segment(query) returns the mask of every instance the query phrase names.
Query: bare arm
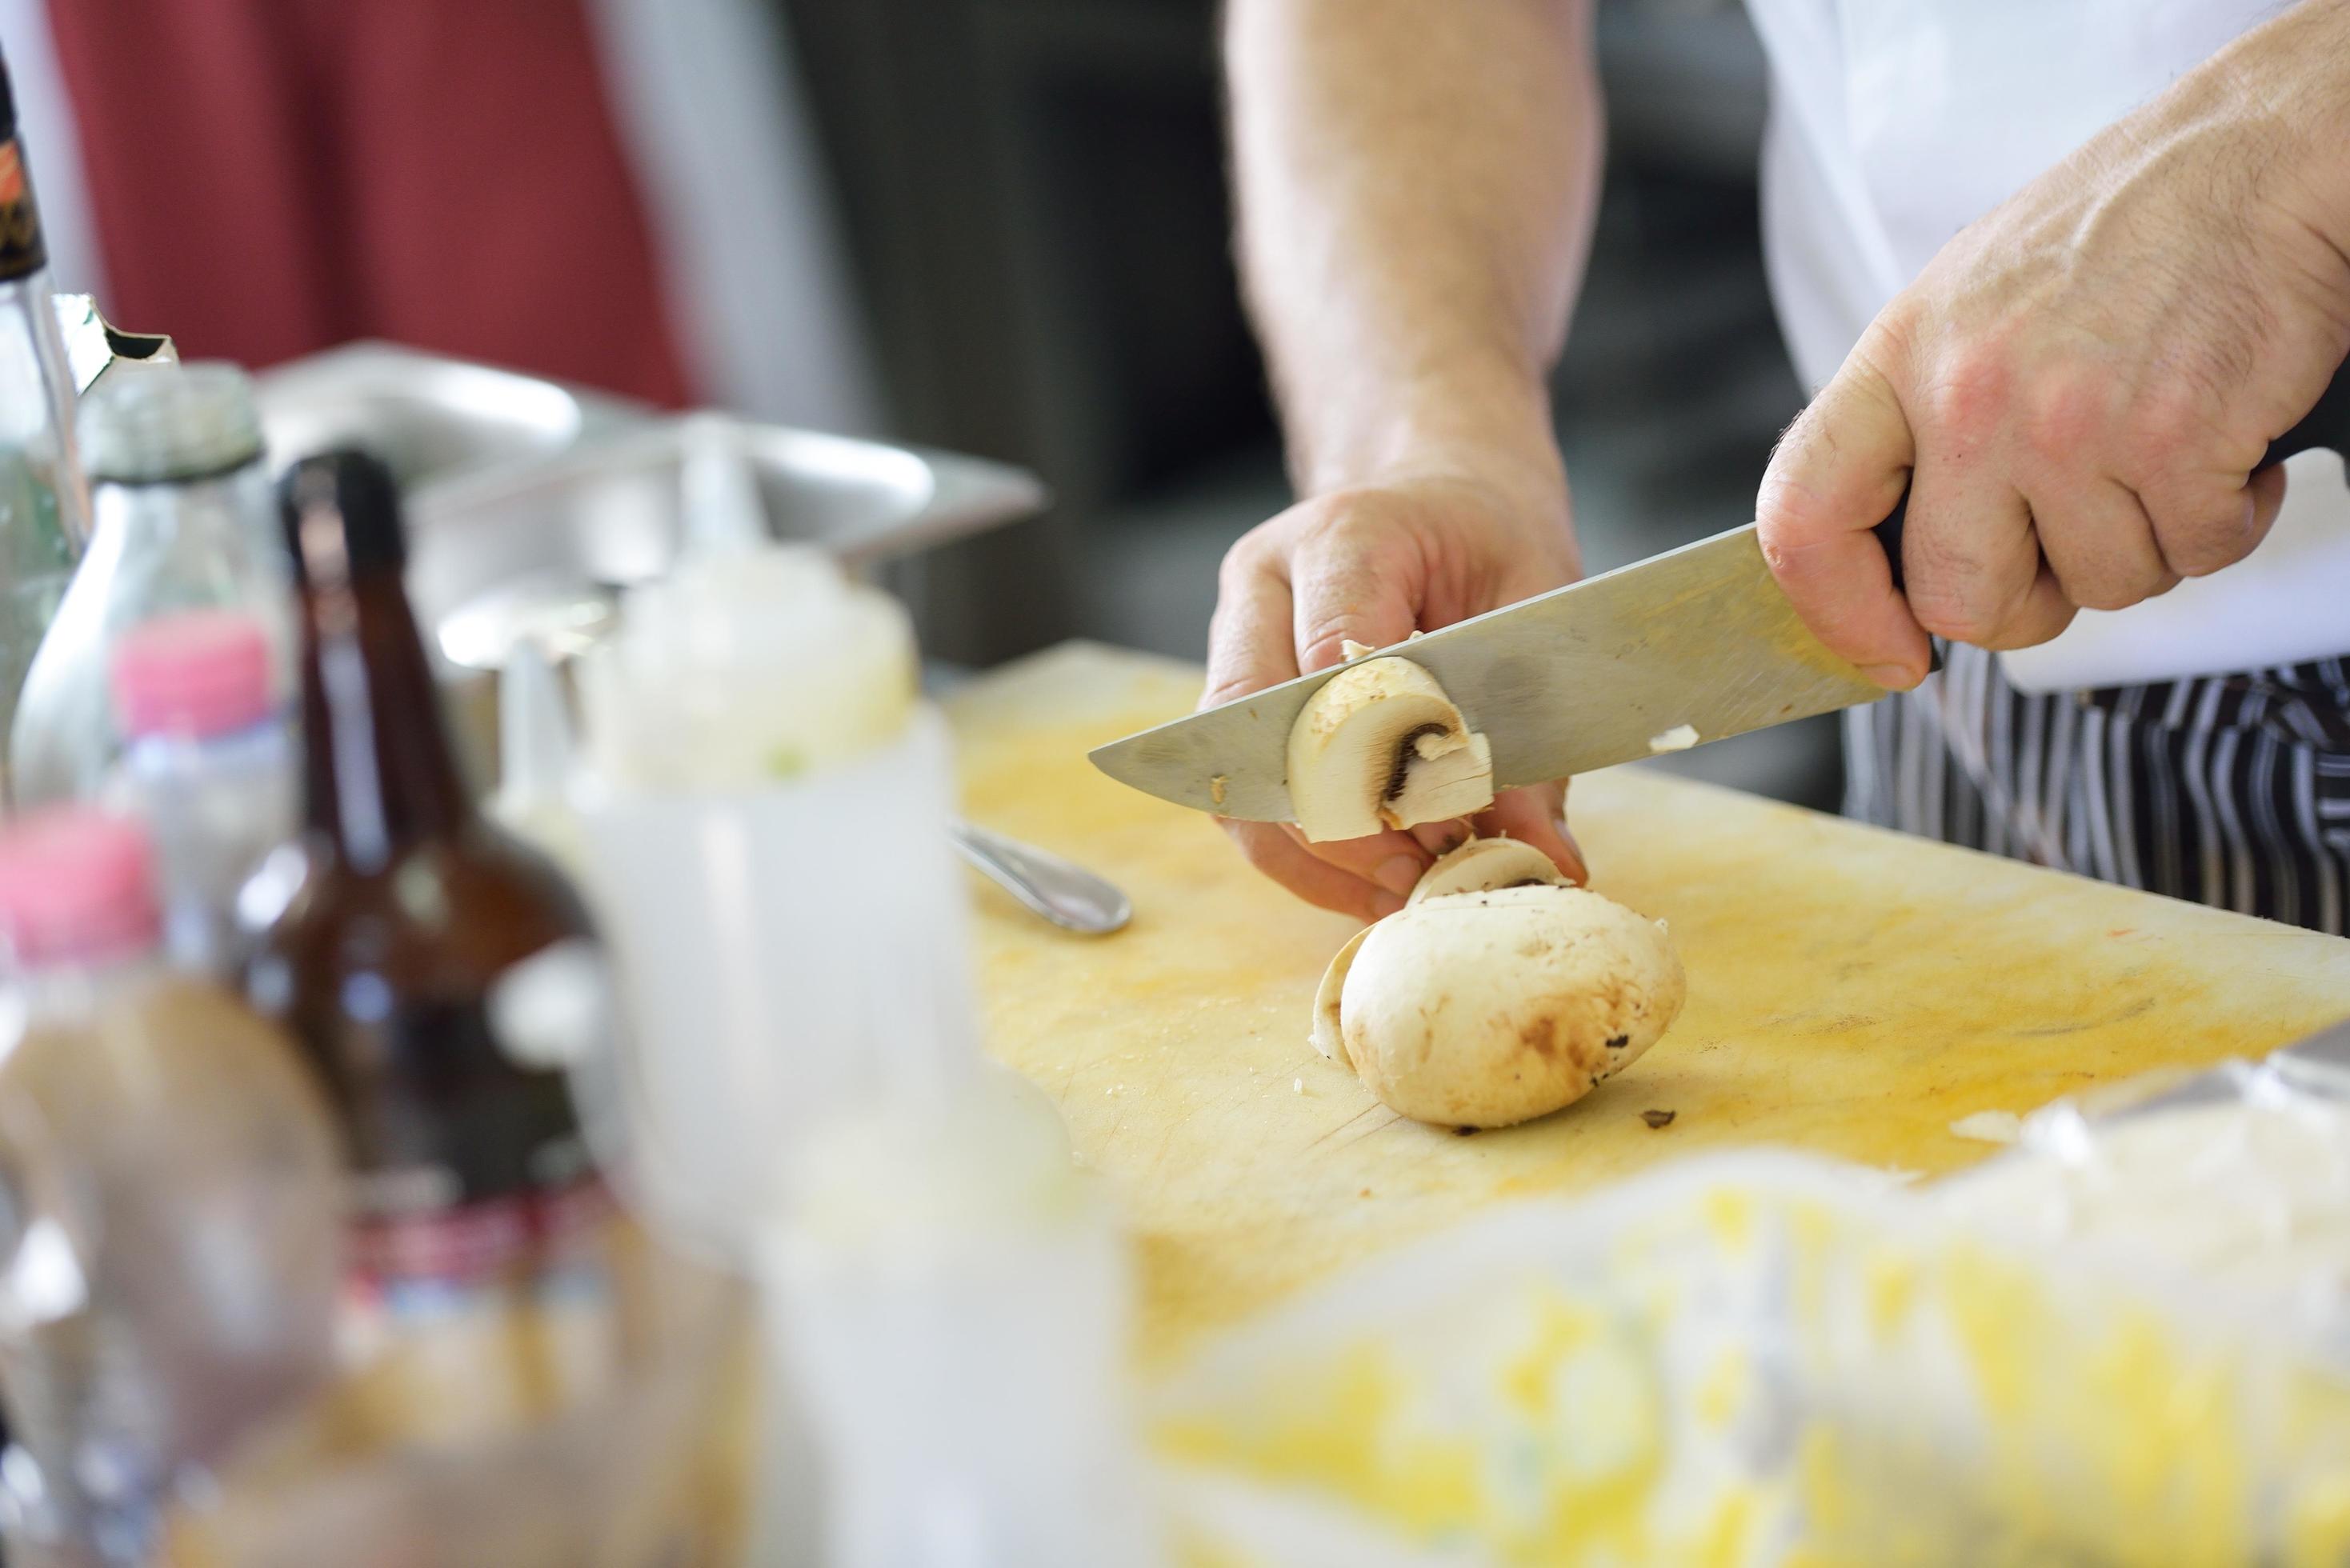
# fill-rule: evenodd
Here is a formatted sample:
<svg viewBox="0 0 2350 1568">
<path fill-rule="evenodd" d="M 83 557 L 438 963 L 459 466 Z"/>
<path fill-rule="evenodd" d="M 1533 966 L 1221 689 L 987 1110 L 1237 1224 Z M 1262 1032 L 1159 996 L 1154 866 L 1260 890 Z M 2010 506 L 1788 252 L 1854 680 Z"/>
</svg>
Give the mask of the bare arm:
<svg viewBox="0 0 2350 1568">
<path fill-rule="evenodd" d="M 1559 349 L 1586 250 L 1598 182 L 1602 118 L 1585 0 L 1231 0 L 1226 29 L 1243 275 L 1282 410 L 1300 504 L 1244 537 L 1226 561 L 1211 642 L 1208 701 L 1222 701 L 1336 661 L 1343 639 L 1382 645 L 1569 581 L 1577 571 L 1564 474 L 1552 436 L 1544 375 Z M 1387 911 L 1454 827 L 1314 846 L 1275 826 L 1231 825 L 1251 860 L 1307 898 L 1367 917 Z M 1480 826 L 1535 841 L 1577 876 L 1583 867 L 1558 822 L 1559 790 L 1506 795 Z"/>
<path fill-rule="evenodd" d="M 1524 483 L 1558 488 L 1543 376 L 1560 348 L 1583 262 L 1597 187 L 1603 116 L 1590 55 L 1588 4 L 1566 0 L 1233 0 L 1227 32 L 1243 272 L 1249 300 L 1274 368 L 1300 491 L 1309 493 L 1421 470 L 1438 453 L 1503 464 Z"/>
</svg>

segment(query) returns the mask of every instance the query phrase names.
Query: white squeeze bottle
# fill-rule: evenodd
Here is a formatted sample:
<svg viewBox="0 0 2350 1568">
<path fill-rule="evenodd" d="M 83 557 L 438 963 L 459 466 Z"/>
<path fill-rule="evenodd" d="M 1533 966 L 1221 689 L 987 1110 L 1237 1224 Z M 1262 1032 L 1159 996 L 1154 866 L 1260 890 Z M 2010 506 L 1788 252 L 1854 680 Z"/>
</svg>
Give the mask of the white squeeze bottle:
<svg viewBox="0 0 2350 1568">
<path fill-rule="evenodd" d="M 929 1102 L 905 1098 L 837 1118 L 794 1151 L 793 1202 L 766 1240 L 764 1309 L 810 1413 L 825 1462 L 824 1556 L 830 1568 L 1152 1568 L 1168 1561 L 1161 1521 L 1147 1486 L 1127 1371 L 1131 1319 L 1129 1257 L 1107 1201 L 1074 1162 L 1057 1113 L 1030 1084 L 1003 1069 L 986 1065 Z"/>
<path fill-rule="evenodd" d="M 628 594 L 619 628 L 579 666 L 589 791 L 577 795 L 588 883 L 622 965 L 640 1182 L 674 1222 L 723 1250 L 761 1285 L 771 1388 L 763 1490 L 774 1507 L 754 1561 L 842 1568 L 1143 1568 L 1162 1561 L 1125 1406 L 1128 1262 L 1111 1215 L 1075 1167 L 1059 1120 L 1026 1085 L 984 1062 L 969 976 L 967 888 L 947 836 L 955 800 L 951 749 L 941 716 L 918 700 L 915 642 L 902 609 L 815 550 L 770 543 L 754 485 L 722 427 L 705 426 L 688 445 L 685 552 L 670 576 Z"/>
</svg>

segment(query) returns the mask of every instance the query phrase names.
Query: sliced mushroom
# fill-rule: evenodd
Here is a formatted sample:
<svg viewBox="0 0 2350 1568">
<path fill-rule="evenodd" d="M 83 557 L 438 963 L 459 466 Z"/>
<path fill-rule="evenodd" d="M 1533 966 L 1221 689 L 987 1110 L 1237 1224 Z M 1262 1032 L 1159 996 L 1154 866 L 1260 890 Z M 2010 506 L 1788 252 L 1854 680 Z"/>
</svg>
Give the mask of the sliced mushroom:
<svg viewBox="0 0 2350 1568">
<path fill-rule="evenodd" d="M 1492 799 L 1491 754 L 1486 737 L 1473 732 L 1431 674 L 1407 659 L 1383 656 L 1350 665 L 1323 685 L 1307 702 L 1291 729 L 1287 747 L 1288 784 L 1295 819 L 1308 840 L 1322 841 L 1366 836 L 1380 830 L 1468 815 L 1484 808 Z"/>
<path fill-rule="evenodd" d="M 1405 1116 L 1440 1126 L 1489 1127 L 1520 1122 L 1567 1106 L 1636 1059 L 1664 1032 L 1683 1004 L 1684 981 L 1679 958 L 1659 925 L 1586 888 L 1538 885 L 1430 896 L 1378 923 L 1349 945 L 1323 983 L 1338 991 L 1335 1028 L 1324 1021 L 1325 1000 L 1317 998 L 1316 1034 L 1334 1034 L 1337 1052 L 1378 1099 Z"/>
<path fill-rule="evenodd" d="M 1407 899 L 1414 905 L 1430 898 L 1456 893 L 1487 891 L 1530 884 L 1567 885 L 1568 879 L 1544 854 L 1530 845 L 1505 836 L 1472 837 L 1439 858 L 1422 875 Z"/>
<path fill-rule="evenodd" d="M 1372 927 L 1367 927 L 1357 932 L 1333 957 L 1316 991 L 1310 1040 L 1316 1050 L 1326 1057 L 1351 1068 L 1339 1026 L 1341 993 L 1348 969 Z"/>
</svg>

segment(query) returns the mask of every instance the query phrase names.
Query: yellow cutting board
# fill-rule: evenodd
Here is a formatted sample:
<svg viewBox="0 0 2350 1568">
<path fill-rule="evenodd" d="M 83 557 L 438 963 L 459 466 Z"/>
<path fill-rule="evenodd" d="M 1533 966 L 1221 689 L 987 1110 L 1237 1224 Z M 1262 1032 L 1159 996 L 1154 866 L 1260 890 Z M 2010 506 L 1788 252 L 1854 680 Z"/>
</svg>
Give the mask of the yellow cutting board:
<svg viewBox="0 0 2350 1568">
<path fill-rule="evenodd" d="M 1984 1109 L 2017 1110 L 2147 1070 L 2262 1054 L 2350 1014 L 2350 943 L 1872 829 L 1633 766 L 1577 779 L 1569 812 L 1602 892 L 1670 924 L 1690 977 L 1686 1012 L 1663 1039 L 1626 1074 L 1560 1114 L 1519 1127 L 1466 1137 L 1399 1119 L 1307 1044 L 1309 1004 L 1322 969 L 1352 925 L 1295 900 L 1249 870 L 1211 820 L 1114 784 L 1085 761 L 1090 746 L 1190 711 L 1201 683 L 1196 667 L 1073 643 L 983 678 L 952 700 L 970 817 L 1093 866 L 1129 891 L 1137 914 L 1122 934 L 1087 940 L 1055 931 L 989 888 L 978 906 L 979 970 L 992 1050 L 1059 1103 L 1078 1158 L 1107 1179 L 1139 1241 L 1142 1364 L 1159 1366 L 1196 1339 L 1343 1265 L 1507 1198 L 1584 1189 L 1696 1151 L 1776 1144 L 1934 1176 L 1993 1152 L 1949 1132 L 1953 1119 Z M 1643 1120 L 1648 1109 L 1675 1113 L 1660 1130 Z"/>
</svg>

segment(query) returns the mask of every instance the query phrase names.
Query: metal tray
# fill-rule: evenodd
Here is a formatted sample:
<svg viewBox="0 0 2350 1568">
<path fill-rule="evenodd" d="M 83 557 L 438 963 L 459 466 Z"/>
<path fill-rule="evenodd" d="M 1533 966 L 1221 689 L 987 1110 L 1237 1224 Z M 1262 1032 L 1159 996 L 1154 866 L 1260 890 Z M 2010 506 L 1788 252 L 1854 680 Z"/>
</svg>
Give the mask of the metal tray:
<svg viewBox="0 0 2350 1568">
<path fill-rule="evenodd" d="M 591 642 L 611 622 L 619 591 L 666 571 L 681 539 L 679 496 L 686 422 L 629 400 L 524 374 L 384 344 L 359 343 L 288 363 L 257 378 L 257 395 L 273 461 L 281 464 L 333 445 L 354 444 L 378 452 L 401 479 L 411 525 L 410 595 L 439 659 L 446 700 L 467 771 L 484 788 L 495 778 L 495 670 L 519 636 L 536 636 L 559 661 Z M 1039 511 L 1047 494 L 1035 477 L 1011 466 L 943 452 L 704 415 L 732 436 L 756 473 L 775 536 L 818 544 L 859 572 Z"/>
<path fill-rule="evenodd" d="M 630 401 L 533 377 L 382 344 L 357 344 L 290 363 L 259 378 L 259 400 L 274 461 L 283 462 L 337 443 L 375 449 L 402 479 L 411 524 L 411 594 L 445 658 L 463 667 L 494 669 L 519 631 L 592 633 L 619 589 L 660 575 L 677 550 L 684 422 Z M 757 473 L 774 534 L 823 545 L 859 570 L 1036 512 L 1046 500 L 1043 485 L 1024 471 L 983 459 L 717 417 Z"/>
<path fill-rule="evenodd" d="M 638 403 L 535 377 L 384 343 L 359 342 L 289 362 L 256 377 L 256 396 L 273 462 L 281 466 L 329 447 L 356 443 L 372 450 L 390 465 L 411 499 L 534 463 L 605 434 L 641 425 L 653 412 Z"/>
<path fill-rule="evenodd" d="M 486 669 L 500 663 L 514 632 L 592 624 L 618 589 L 660 576 L 675 555 L 682 532 L 678 501 L 688 422 L 667 419 L 463 487 L 419 493 L 414 504 L 418 545 L 410 575 L 419 610 L 441 630 L 442 651 L 458 664 Z M 730 437 L 757 477 L 770 527 L 776 537 L 821 545 L 853 570 L 862 570 L 1037 511 L 1045 493 L 1035 478 L 1005 465 L 940 452 L 703 415 L 694 420 Z"/>
</svg>

